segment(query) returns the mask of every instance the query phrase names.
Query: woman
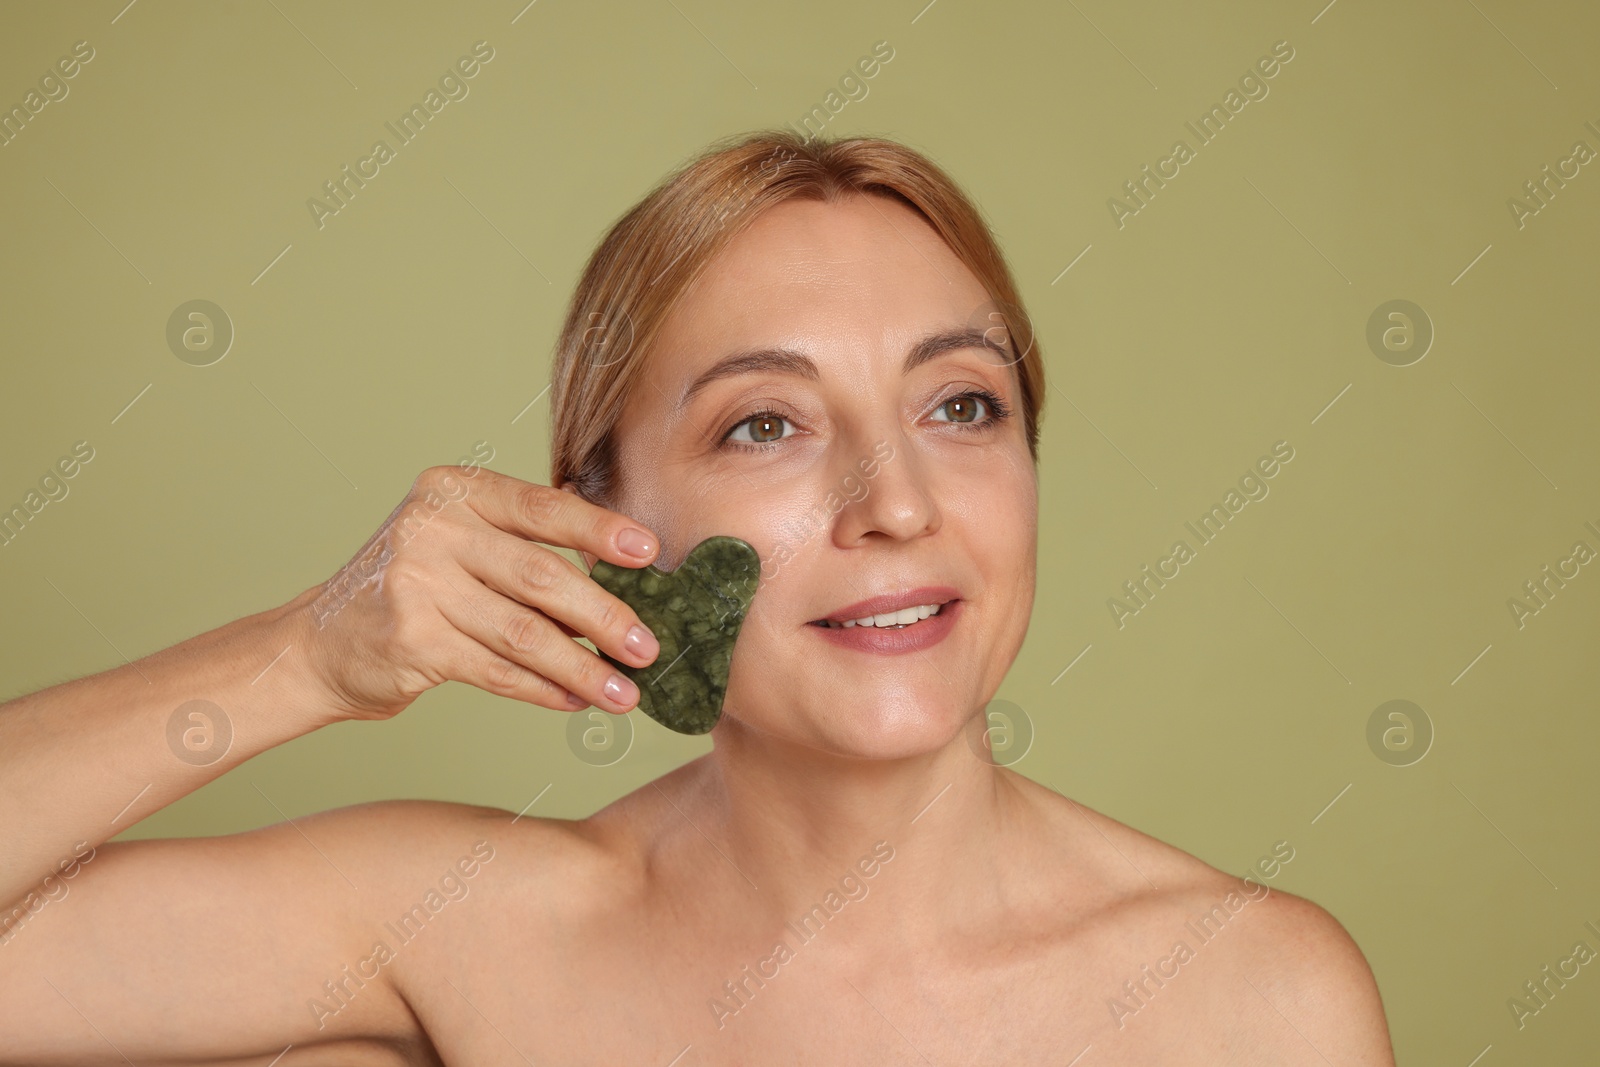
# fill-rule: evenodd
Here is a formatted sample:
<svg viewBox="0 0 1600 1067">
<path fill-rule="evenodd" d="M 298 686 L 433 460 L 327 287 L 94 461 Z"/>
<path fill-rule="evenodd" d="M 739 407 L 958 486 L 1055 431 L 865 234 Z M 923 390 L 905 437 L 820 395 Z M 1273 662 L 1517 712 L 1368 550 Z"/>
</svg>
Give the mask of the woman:
<svg viewBox="0 0 1600 1067">
<path fill-rule="evenodd" d="M 1003 258 L 975 208 L 932 162 L 892 140 L 809 141 L 765 132 L 716 145 L 663 182 L 611 229 L 586 267 L 562 331 L 552 380 L 552 486 L 531 485 L 485 469 L 431 468 L 344 572 L 289 602 L 120 668 L 17 699 L 0 709 L 0 779 L 8 812 L 1 897 L 16 901 L 0 951 L 0 1062 L 14 1064 L 161 1062 L 246 1064 L 1223 1063 L 1392 1064 L 1380 999 L 1363 956 L 1336 921 L 1313 903 L 1225 874 L 985 759 L 983 711 L 1019 651 L 1033 602 L 1036 538 L 1036 449 L 1045 370 Z M 550 709 L 627 712 L 639 699 L 634 685 L 574 636 L 631 666 L 653 664 L 659 646 L 632 609 L 545 545 L 626 566 L 674 568 L 700 540 L 723 533 L 745 539 L 762 555 L 764 577 L 739 634 L 714 750 L 580 821 L 426 801 L 367 804 L 222 838 L 104 843 L 108 837 L 265 749 L 337 721 L 390 718 L 447 678 Z M 175 759 L 169 729 L 203 747 L 231 728 L 223 759 Z"/>
</svg>

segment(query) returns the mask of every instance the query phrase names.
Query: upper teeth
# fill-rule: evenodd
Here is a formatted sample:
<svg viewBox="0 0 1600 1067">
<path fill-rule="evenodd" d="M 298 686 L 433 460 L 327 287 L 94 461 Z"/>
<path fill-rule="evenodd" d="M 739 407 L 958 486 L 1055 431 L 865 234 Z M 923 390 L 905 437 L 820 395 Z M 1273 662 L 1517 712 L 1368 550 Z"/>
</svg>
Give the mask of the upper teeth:
<svg viewBox="0 0 1600 1067">
<path fill-rule="evenodd" d="M 898 611 L 838 622 L 830 620 L 826 624 L 832 628 L 848 628 L 856 626 L 869 626 L 884 627 L 898 625 L 909 625 L 939 612 L 940 604 L 929 604 L 905 608 Z"/>
</svg>

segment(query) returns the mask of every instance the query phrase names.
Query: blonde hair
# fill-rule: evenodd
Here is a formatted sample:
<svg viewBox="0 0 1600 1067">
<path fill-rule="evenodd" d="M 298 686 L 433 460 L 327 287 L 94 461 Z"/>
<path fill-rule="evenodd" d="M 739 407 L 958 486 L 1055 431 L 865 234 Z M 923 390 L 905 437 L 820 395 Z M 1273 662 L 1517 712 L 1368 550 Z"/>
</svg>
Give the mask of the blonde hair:
<svg viewBox="0 0 1600 1067">
<path fill-rule="evenodd" d="M 789 200 L 836 201 L 853 194 L 873 194 L 893 198 L 920 214 L 983 285 L 993 306 L 973 323 L 979 330 L 1003 330 L 1018 372 L 1026 438 L 1035 464 L 1044 389 L 1043 358 L 1002 252 L 977 207 L 937 165 L 916 150 L 882 137 L 805 138 L 790 129 L 771 129 L 722 138 L 662 180 L 610 228 L 590 258 L 573 295 L 555 351 L 551 385 L 551 486 L 569 483 L 586 499 L 606 505 L 615 489 L 614 428 L 668 312 L 723 247 L 764 210 Z"/>
</svg>

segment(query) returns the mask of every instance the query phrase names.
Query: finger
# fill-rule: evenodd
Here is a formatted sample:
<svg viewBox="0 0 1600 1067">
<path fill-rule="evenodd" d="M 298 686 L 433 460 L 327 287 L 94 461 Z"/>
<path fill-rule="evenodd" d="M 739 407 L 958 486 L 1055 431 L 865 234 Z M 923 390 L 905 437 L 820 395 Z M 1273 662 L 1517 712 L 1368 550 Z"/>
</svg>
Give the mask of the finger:
<svg viewBox="0 0 1600 1067">
<path fill-rule="evenodd" d="M 540 674 L 495 652 L 471 636 L 454 630 L 444 640 L 440 658 L 442 663 L 441 673 L 444 678 L 463 682 L 495 694 L 555 710 L 572 712 L 588 706 L 587 702 Z"/>
<path fill-rule="evenodd" d="M 637 687 L 611 664 L 562 633 L 549 617 L 488 588 L 465 572 L 448 581 L 449 590 L 438 602 L 439 611 L 455 628 L 500 657 L 520 665 L 586 702 L 614 713 L 624 713 L 636 705 L 639 698 Z"/>
<path fill-rule="evenodd" d="M 517 479 L 483 468 L 471 494 L 466 497 L 470 507 L 489 524 L 520 537 L 582 551 L 621 566 L 643 567 L 654 559 L 659 551 L 659 539 L 641 524 L 628 517 L 582 499 L 575 493 Z"/>
<path fill-rule="evenodd" d="M 513 600 L 537 610 L 569 637 L 586 637 L 603 651 L 632 666 L 647 666 L 659 655 L 659 642 L 630 605 L 598 584 L 590 575 L 552 550 L 489 526 L 471 534 L 464 549 L 457 554 L 457 563 L 486 586 Z"/>
</svg>

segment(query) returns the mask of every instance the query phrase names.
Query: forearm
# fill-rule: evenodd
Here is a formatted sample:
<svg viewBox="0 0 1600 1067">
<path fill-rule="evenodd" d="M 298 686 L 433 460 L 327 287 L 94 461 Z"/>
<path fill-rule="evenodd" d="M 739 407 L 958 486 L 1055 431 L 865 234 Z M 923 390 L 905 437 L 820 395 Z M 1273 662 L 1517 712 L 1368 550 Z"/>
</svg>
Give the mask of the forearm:
<svg viewBox="0 0 1600 1067">
<path fill-rule="evenodd" d="M 0 901 L 10 906 L 75 855 L 99 844 L 255 755 L 333 721 L 330 707 L 317 694 L 306 655 L 317 630 L 308 608 L 316 586 L 285 605 L 244 617 L 138 660 L 98 674 L 68 682 L 0 704 Z"/>
</svg>

